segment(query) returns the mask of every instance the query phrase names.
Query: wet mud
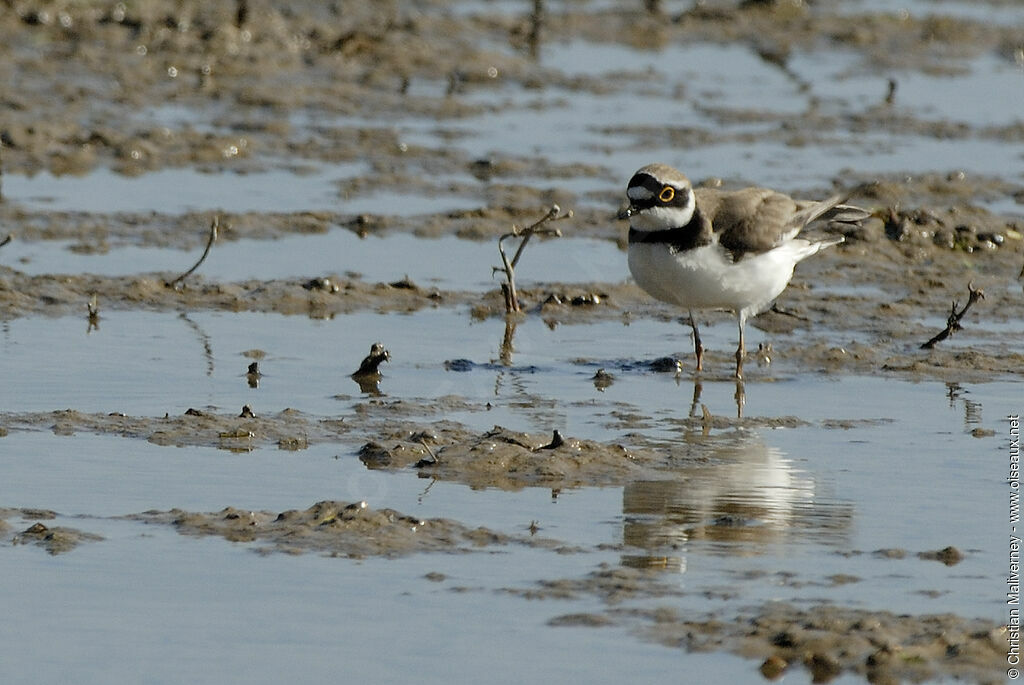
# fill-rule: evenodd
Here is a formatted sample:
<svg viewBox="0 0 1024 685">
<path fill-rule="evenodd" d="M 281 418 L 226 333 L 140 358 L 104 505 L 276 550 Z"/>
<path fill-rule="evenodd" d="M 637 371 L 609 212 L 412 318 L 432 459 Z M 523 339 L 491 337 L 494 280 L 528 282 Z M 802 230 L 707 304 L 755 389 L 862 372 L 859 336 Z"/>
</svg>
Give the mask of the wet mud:
<svg viewBox="0 0 1024 685">
<path fill-rule="evenodd" d="M 629 605 L 637 599 L 663 599 L 687 594 L 675 583 L 665 583 L 663 573 L 653 568 L 601 568 L 584 578 L 545 580 L 526 588 L 507 588 L 502 591 L 532 599 L 577 599 L 584 596 L 598 597 L 607 606 L 603 612 L 556 615 L 548 625 L 560 627 L 625 627 L 646 640 L 691 652 L 726 651 L 761 662 L 760 672 L 768 680 L 775 680 L 790 670 L 807 670 L 813 682 L 828 682 L 844 673 L 857 673 L 871 682 L 923 682 L 943 676 L 981 683 L 1003 682 L 1001 663 L 1009 646 L 1007 628 L 989 620 L 967 619 L 951 614 L 898 614 L 825 604 L 798 607 L 783 601 L 748 607 L 739 615 L 718 612 L 696 617 L 668 605 L 640 610 Z M 823 587 L 859 580 L 851 577 L 831 577 L 816 582 Z"/>
<path fill-rule="evenodd" d="M 1024 247 L 1017 236 L 1006 239 L 1009 246 L 974 255 L 927 245 L 889 241 L 865 247 L 852 240 L 844 248 L 801 265 L 791 285 L 776 303 L 780 311 L 765 312 L 751 323 L 774 336 L 772 361 L 782 361 L 792 368 L 837 373 L 889 373 L 917 377 L 983 379 L 1024 374 L 1024 357 L 1012 340 L 986 327 L 1024 319 L 1024 302 L 1015 281 L 1024 259 Z M 101 325 L 104 310 L 270 312 L 324 319 L 359 311 L 410 312 L 441 307 L 470 307 L 474 318 L 504 318 L 504 307 L 499 289 L 484 294 L 424 287 L 408 280 L 372 283 L 334 275 L 297 279 L 224 283 L 193 276 L 178 290 L 167 285 L 173 274 L 121 277 L 87 275 L 31 276 L 0 267 L 0 310 L 8 317 L 79 314 L 88 323 L 88 304 L 95 296 Z M 679 317 L 678 310 L 652 302 L 632 283 L 611 282 L 588 284 L 552 284 L 520 290 L 520 299 L 528 315 L 538 315 L 550 326 L 651 316 Z M 962 325 L 981 329 L 971 332 L 980 342 L 968 350 L 940 346 L 924 352 L 918 348 L 944 327 L 951 302 L 966 303 L 970 285 L 984 290 L 985 298 Z M 709 369 L 727 365 L 731 350 L 708 350 Z M 702 313 L 705 321 L 726 320 L 728 314 Z M 786 344 L 786 336 L 798 332 L 801 344 Z M 880 291 L 878 283 L 899 284 Z"/>
<path fill-rule="evenodd" d="M 448 396 L 432 403 L 383 399 L 355 403 L 350 417 L 320 418 L 290 408 L 273 414 L 256 413 L 248 404 L 237 414 L 191 408 L 178 416 L 148 417 L 120 413 L 89 413 L 72 410 L 0 414 L 7 431 L 49 431 L 56 435 L 73 436 L 78 433 L 116 436 L 129 440 L 145 440 L 156 445 L 182 447 L 212 447 L 231 452 L 244 452 L 273 447 L 291 452 L 315 445 L 358 445 L 345 451 L 344 458 L 357 458 L 370 470 L 417 473 L 421 477 L 464 484 L 476 488 L 521 489 L 525 487 L 565 488 L 620 485 L 677 477 L 681 470 L 701 466 L 713 453 L 739 445 L 748 446 L 757 429 L 795 428 L 812 424 L 796 416 L 736 416 L 712 414 L 694 406 L 692 416 L 674 418 L 671 423 L 680 432 L 674 440 L 645 436 L 648 418 L 620 413 L 609 420 L 615 428 L 629 430 L 622 442 L 583 439 L 556 431 L 551 434 L 524 433 L 497 426 L 481 432 L 451 420 L 434 420 L 439 408 L 486 413 L 486 405 Z M 817 423 L 821 428 L 847 430 L 858 426 L 883 423 L 888 419 L 848 420 L 832 418 Z"/>
<path fill-rule="evenodd" d="M 142 439 L 158 445 L 179 447 L 188 446 L 209 446 L 237 452 L 249 451 L 261 447 L 275 446 L 285 450 L 303 449 L 312 441 L 335 441 L 349 430 L 344 421 L 315 420 L 296 411 L 287 409 L 272 415 L 256 415 L 247 404 L 238 414 L 226 415 L 206 410 L 191 408 L 179 416 L 149 417 L 134 417 L 121 413 L 91 414 L 70 410 L 9 417 L 10 425 L 32 430 L 47 429 L 58 435 L 73 435 L 78 432 L 115 435 L 130 439 Z"/>
<path fill-rule="evenodd" d="M 352 9 L 308 3 L 299 8 L 244 3 L 210 6 L 158 2 L 137 6 L 46 2 L 18 3 L 0 19 L 10 40 L 2 48 L 10 84 L 10 117 L 3 130 L 6 168 L 23 173 L 47 169 L 62 173 L 87 171 L 102 163 L 133 174 L 169 165 L 217 165 L 256 158 L 360 160 L 377 158 L 380 148 L 400 149 L 400 140 L 380 129 L 332 125 L 331 115 L 375 116 L 397 106 L 438 118 L 464 116 L 494 107 L 451 96 L 496 89 L 505 84 L 556 87 L 582 92 L 609 89 L 604 78 L 571 76 L 538 65 L 532 54 L 542 40 L 573 39 L 654 48 L 690 40 L 729 42 L 748 45 L 784 71 L 791 51 L 827 43 L 860 53 L 869 67 L 877 70 L 898 67 L 948 74 L 947 59 L 991 52 L 1012 63 L 1020 43 L 1014 28 L 965 18 L 862 13 L 854 18 L 814 11 L 803 3 L 710 3 L 679 12 L 638 13 L 633 6 L 543 12 L 543 16 L 491 12 L 451 13 L 447 2 L 433 2 L 371 4 Z M 156 102 L 172 102 L 181 107 L 214 104 L 212 120 L 202 125 L 158 125 L 132 114 Z M 399 184 L 417 176 L 417 166 L 443 167 L 454 156 L 406 145 L 402 152 L 406 160 L 390 173 Z M 494 176 L 537 175 L 536 163 L 526 158 L 478 167 L 477 172 Z M 893 118 L 880 93 L 877 108 L 863 113 L 865 127 Z M 1020 140 L 1020 125 L 962 133 Z M 234 124 L 227 115 L 232 106 L 265 115 Z M 296 109 L 308 112 L 317 125 L 299 128 L 287 115 Z M 798 131 L 779 132 L 813 142 L 814 118 Z M 41 101 L 51 105 L 57 117 L 35 118 Z M 423 83 L 431 94 L 409 97 Z M 910 119 L 901 123 L 927 131 L 925 125 Z M 71 65 L 59 80 L 57 64 Z M 831 125 L 828 116 L 819 117 L 822 129 Z M 454 158 L 464 165 L 478 161 Z"/>
<path fill-rule="evenodd" d="M 27 508 L 15 509 L 0 509 L 0 533 L 13 545 L 34 545 L 46 550 L 51 556 L 69 552 L 84 543 L 102 541 L 104 537 L 71 527 L 47 525 L 41 522 L 53 520 L 58 516 L 54 511 Z M 23 520 L 34 520 L 35 522 L 9 537 L 12 526 L 5 518 L 19 518 Z"/>
<path fill-rule="evenodd" d="M 557 615 L 548 621 L 549 626 L 592 627 L 625 626 L 641 638 L 688 651 L 723 650 L 762 661 L 761 672 L 769 681 L 794 668 L 806 668 L 815 682 L 826 682 L 846 671 L 864 675 L 871 682 L 924 681 L 941 675 L 981 682 L 1000 682 L 1000 662 L 1009 645 L 1006 628 L 986 620 L 969 620 L 951 614 L 901 615 L 824 604 L 803 609 L 780 601 L 746 609 L 741 616 L 684 617 L 669 606 L 642 609 L 629 606 L 630 602 L 687 595 L 686 591 L 655 568 L 604 567 L 582 578 L 542 580 L 533 587 L 505 587 L 497 591 L 534 600 L 567 600 L 597 596 L 607 607 L 604 612 Z M 323 501 L 301 510 L 276 512 L 243 510 L 229 507 L 217 512 L 149 511 L 118 518 L 153 525 L 169 526 L 186 536 L 217 536 L 234 543 L 251 544 L 257 554 L 317 554 L 357 559 L 376 557 L 392 558 L 415 553 L 497 552 L 510 545 L 522 545 L 562 553 L 584 553 L 589 550 L 535 534 L 509 534 L 448 519 L 423 519 L 390 509 L 375 509 L 364 502 Z M 101 542 L 103 537 L 64 526 L 48 526 L 39 521 L 58 517 L 57 512 L 25 509 L 0 509 L 0 532 L 10 531 L 6 518 L 39 519 L 11 538 L 12 545 L 35 544 L 53 555 L 69 552 L 84 542 Z M 954 563 L 963 554 L 953 548 L 918 553 L 919 558 Z M 830 577 L 819 582 L 822 586 L 860 582 L 854 576 Z M 902 550 L 878 550 L 890 560 L 903 559 Z M 441 584 L 448 581 L 442 574 L 430 579 Z M 808 582 L 793 578 L 781 579 L 788 584 Z M 505 436 L 522 442 L 523 437 Z"/>
<path fill-rule="evenodd" d="M 750 615 L 735 619 L 708 618 L 700 621 L 682 617 L 670 610 L 624 611 L 616 612 L 629 622 L 639 619 L 644 625 L 636 630 L 647 639 L 669 646 L 691 651 L 726 650 L 745 657 L 762 660 L 760 671 L 767 680 L 774 680 L 790 669 L 806 669 L 813 682 L 827 682 L 844 673 L 855 672 L 873 683 L 920 682 L 942 677 L 952 677 L 978 683 L 1002 683 L 1005 676 L 998 667 L 1009 646 L 1006 628 L 986 620 L 970 620 L 950 614 L 905 615 L 825 605 L 798 607 L 780 602 L 753 608 Z"/>
<path fill-rule="evenodd" d="M 422 519 L 390 509 L 373 509 L 365 501 L 353 502 L 323 501 L 303 510 L 290 510 L 281 512 L 245 511 L 229 507 L 219 512 L 204 513 L 175 510 L 164 512 L 145 512 L 127 518 L 151 524 L 171 525 L 183 535 L 217 536 L 233 542 L 254 543 L 256 551 L 262 554 L 277 552 L 291 554 L 313 552 L 325 555 L 358 558 L 373 556 L 393 557 L 422 552 L 458 553 L 516 544 L 567 551 L 568 547 L 556 541 L 537 537 L 505 534 L 482 527 L 472 528 L 450 519 Z"/>
</svg>

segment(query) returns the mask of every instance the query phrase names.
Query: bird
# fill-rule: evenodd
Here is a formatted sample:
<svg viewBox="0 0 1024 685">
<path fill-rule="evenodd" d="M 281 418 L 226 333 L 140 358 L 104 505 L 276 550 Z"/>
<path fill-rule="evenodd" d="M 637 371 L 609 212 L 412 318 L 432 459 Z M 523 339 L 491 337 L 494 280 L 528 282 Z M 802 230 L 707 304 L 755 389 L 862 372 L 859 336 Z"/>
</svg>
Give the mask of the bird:
<svg viewBox="0 0 1024 685">
<path fill-rule="evenodd" d="M 723 309 L 732 311 L 738 319 L 739 339 L 736 354 L 735 379 L 742 382 L 745 351 L 744 331 L 747 319 L 767 309 L 789 284 L 797 262 L 844 240 L 841 235 L 815 240 L 797 237 L 801 230 L 818 219 L 854 224 L 870 215 L 864 209 L 844 204 L 850 194 L 838 194 L 819 202 L 798 201 L 783 193 L 763 187 L 750 187 L 732 191 L 694 187 L 686 175 L 671 166 L 658 163 L 640 167 L 627 184 L 628 205 L 617 217 L 629 220 L 628 265 L 635 282 L 653 298 L 688 309 L 693 335 L 697 371 L 703 370 L 703 348 L 693 310 Z"/>
</svg>

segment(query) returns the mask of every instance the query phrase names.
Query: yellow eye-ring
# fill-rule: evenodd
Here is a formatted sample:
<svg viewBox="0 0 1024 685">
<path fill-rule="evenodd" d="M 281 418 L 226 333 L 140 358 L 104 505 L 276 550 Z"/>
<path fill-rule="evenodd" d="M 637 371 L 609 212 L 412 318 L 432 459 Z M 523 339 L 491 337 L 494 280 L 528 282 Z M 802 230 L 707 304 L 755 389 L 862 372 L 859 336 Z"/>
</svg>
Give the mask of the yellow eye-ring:
<svg viewBox="0 0 1024 685">
<path fill-rule="evenodd" d="M 673 200 L 675 193 L 674 188 L 670 186 L 665 186 L 661 191 L 659 195 L 659 200 L 665 203 L 671 202 Z"/>
</svg>

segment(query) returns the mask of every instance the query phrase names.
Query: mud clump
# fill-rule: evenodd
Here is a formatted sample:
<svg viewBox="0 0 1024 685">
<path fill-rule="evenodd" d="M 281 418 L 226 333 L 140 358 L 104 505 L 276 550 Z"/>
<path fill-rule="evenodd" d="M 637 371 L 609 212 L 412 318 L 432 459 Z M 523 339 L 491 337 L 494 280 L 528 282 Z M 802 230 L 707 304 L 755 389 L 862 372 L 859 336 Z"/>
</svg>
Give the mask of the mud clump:
<svg viewBox="0 0 1024 685">
<path fill-rule="evenodd" d="M 330 282 L 330 288 L 310 288 L 308 281 L 286 279 L 256 280 L 233 282 L 210 282 L 197 275 L 191 277 L 187 284 L 178 290 L 164 285 L 173 274 L 160 273 L 131 276 L 105 276 L 88 274 L 48 275 L 29 275 L 0 265 L 0 315 L 10 318 L 35 314 L 55 316 L 80 313 L 90 301 L 98 301 L 108 310 L 159 311 L 187 310 L 256 311 L 324 318 L 360 310 L 393 311 L 407 312 L 436 306 L 440 300 L 450 304 L 467 303 L 477 298 L 469 294 L 394 288 L 385 283 L 369 283 L 359 280 L 334 276 L 320 278 Z"/>
<path fill-rule="evenodd" d="M 599 568 L 582 578 L 540 580 L 533 586 L 526 588 L 506 588 L 503 592 L 529 599 L 553 599 L 574 600 L 587 596 L 596 596 L 609 605 L 614 606 L 634 599 L 657 597 L 675 597 L 684 594 L 678 585 L 665 580 L 664 574 L 655 569 L 640 569 L 628 567 L 617 567 L 602 563 Z M 557 623 L 564 626 L 570 623 Z M 592 621 L 591 625 L 596 625 L 596 621 Z"/>
<path fill-rule="evenodd" d="M 335 439 L 349 430 L 343 422 L 330 420 L 314 421 L 294 409 L 286 409 L 273 415 L 255 416 L 250 407 L 248 412 L 226 414 L 210 410 L 200 410 L 192 408 L 177 416 L 166 415 L 162 417 L 130 416 L 120 412 L 102 413 L 87 413 L 69 409 L 50 412 L 14 414 L 0 414 L 0 418 L 8 427 L 34 429 L 46 426 L 57 435 L 73 435 L 78 432 L 118 435 L 122 437 L 142 439 L 161 446 L 209 446 L 234 451 L 248 451 L 258 447 L 276 444 L 283 449 L 299 449 L 308 446 L 310 440 Z"/>
<path fill-rule="evenodd" d="M 814 682 L 826 683 L 845 673 L 856 673 L 871 682 L 918 682 L 941 677 L 952 677 L 970 682 L 989 683 L 1003 682 L 1005 658 L 1009 646 L 1007 628 L 988 620 L 964 618 L 950 614 L 908 615 L 823 604 L 801 609 L 781 601 L 750 608 L 743 616 L 730 617 L 708 614 L 700 617 L 682 616 L 672 607 L 640 608 L 614 606 L 624 599 L 658 589 L 643 578 L 610 578 L 606 573 L 596 574 L 556 591 L 568 582 L 550 581 L 538 590 L 519 591 L 525 596 L 573 598 L 581 594 L 598 595 L 612 606 L 603 613 L 568 614 L 550 619 L 549 626 L 615 626 L 632 628 L 640 637 L 666 646 L 694 652 L 726 651 L 761 663 L 760 671 L 767 679 L 775 679 L 791 669 L 806 669 Z"/>
<path fill-rule="evenodd" d="M 1008 641 L 1005 627 L 980 619 L 967 619 L 950 614 L 915 616 L 823 605 L 802 609 L 783 603 L 772 603 L 756 609 L 754 616 L 726 621 L 716 618 L 697 620 L 666 620 L 663 613 L 643 612 L 648 625 L 640 631 L 647 638 L 662 644 L 698 651 L 723 649 L 748 658 L 758 659 L 775 674 L 797 666 L 807 669 L 815 682 L 827 682 L 845 672 L 861 674 L 871 682 L 921 681 L 942 676 L 950 676 L 974 682 L 1001 682 Z"/>
<path fill-rule="evenodd" d="M 25 544 L 33 544 L 43 548 L 51 555 L 55 555 L 69 552 L 82 543 L 100 541 L 104 539 L 104 537 L 64 526 L 52 527 L 36 522 L 15 536 L 12 541 L 14 545 Z M 2 532 L 6 524 L 0 521 L 0 532 Z"/>
<path fill-rule="evenodd" d="M 165 512 L 147 512 L 128 517 L 146 523 L 173 525 L 182 535 L 217 536 L 234 542 L 259 543 L 258 553 L 279 552 L 293 554 L 315 552 L 330 556 L 353 558 L 402 556 L 419 552 L 468 552 L 494 546 L 518 544 L 540 547 L 560 547 L 555 541 L 506 535 L 483 527 L 472 528 L 450 519 L 422 519 L 390 509 L 373 509 L 364 502 L 321 501 L 304 510 L 289 510 L 278 513 L 263 511 L 247 511 L 229 507 L 214 513 L 196 513 L 176 509 Z"/>
<path fill-rule="evenodd" d="M 358 452 L 359 459 L 370 469 L 393 470 L 416 468 L 422 476 L 465 483 L 471 487 L 516 490 L 531 486 L 556 488 L 619 484 L 640 478 L 654 476 L 669 463 L 666 455 L 651 449 L 635 449 L 624 446 L 562 436 L 556 430 L 552 436 L 532 435 L 496 426 L 491 430 L 476 435 L 463 430 L 434 432 L 428 438 L 421 432 L 400 430 L 364 444 Z"/>
<path fill-rule="evenodd" d="M 15 518 L 36 521 L 10 539 L 11 544 L 16 545 L 32 544 L 42 548 L 52 555 L 67 553 L 83 543 L 101 541 L 104 537 L 69 527 L 46 525 L 41 521 L 51 521 L 57 518 L 57 512 L 48 509 L 28 508 L 0 508 L 0 535 L 6 536 L 13 526 L 4 519 Z"/>
<path fill-rule="evenodd" d="M 747 607 L 735 615 L 716 610 L 695 617 L 691 612 L 681 613 L 673 606 L 636 607 L 632 603 L 641 598 L 670 598 L 687 594 L 677 583 L 665 582 L 665 574 L 651 568 L 620 568 L 605 565 L 582 578 L 542 580 L 527 588 L 509 588 L 505 592 L 530 599 L 565 599 L 596 598 L 606 605 L 605 611 L 557 616 L 549 621 L 549 626 L 613 626 L 630 629 L 643 639 L 692 652 L 728 652 L 760 662 L 762 675 L 771 680 L 792 669 L 806 669 L 814 682 L 827 682 L 845 673 L 857 673 L 871 682 L 914 682 L 949 677 L 983 683 L 1004 682 L 1005 657 L 1009 647 L 1007 627 L 986 619 L 971 619 L 949 614 L 904 614 L 838 606 L 826 603 L 799 607 L 782 601 Z"/>
<path fill-rule="evenodd" d="M 924 551 L 918 553 L 918 557 L 924 560 L 931 560 L 938 561 L 947 566 L 953 566 L 961 562 L 965 557 L 964 553 L 953 546 L 948 546 L 939 550 Z"/>
</svg>

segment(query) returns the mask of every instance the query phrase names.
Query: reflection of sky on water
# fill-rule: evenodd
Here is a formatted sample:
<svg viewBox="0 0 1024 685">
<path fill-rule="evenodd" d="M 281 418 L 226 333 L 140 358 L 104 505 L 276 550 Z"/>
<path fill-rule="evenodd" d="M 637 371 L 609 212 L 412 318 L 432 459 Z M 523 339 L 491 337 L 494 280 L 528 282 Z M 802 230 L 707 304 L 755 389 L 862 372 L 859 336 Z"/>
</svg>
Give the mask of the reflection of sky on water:
<svg viewBox="0 0 1024 685">
<path fill-rule="evenodd" d="M 419 238 L 402 232 L 362 238 L 351 231 L 341 228 L 314 235 L 291 235 L 273 240 L 245 240 L 217 242 L 198 273 L 209 280 L 228 282 L 257 278 L 264 280 L 356 273 L 367 282 L 395 282 L 406 276 L 422 287 L 436 287 L 448 290 L 497 290 L 501 277 L 492 275 L 491 266 L 501 263 L 495 240 L 469 241 L 449 235 L 436 238 Z M 190 251 L 152 247 L 122 246 L 96 254 L 82 254 L 73 250 L 77 244 L 70 241 L 13 241 L 3 248 L 3 263 L 31 275 L 88 273 L 113 276 L 163 272 L 180 273 L 202 253 L 199 246 Z M 517 282 L 527 287 L 534 282 L 620 282 L 629 277 L 624 254 L 613 241 L 569 237 L 533 242 L 515 271 Z"/>
<path fill-rule="evenodd" d="M 593 168 L 540 180 L 526 175 L 495 180 L 575 192 L 583 202 L 620 189 L 616 179 L 656 158 L 684 169 L 695 179 L 712 176 L 790 188 L 817 186 L 852 169 L 859 174 L 962 170 L 975 175 L 1020 168 L 1020 150 L 981 129 L 1017 125 L 1024 110 L 1024 71 L 1008 59 L 991 53 L 950 63 L 953 73 L 937 75 L 912 69 L 876 70 L 852 50 L 794 51 L 783 69 L 762 59 L 749 46 L 689 43 L 648 50 L 576 40 L 545 44 L 540 66 L 573 77 L 617 83 L 617 87 L 592 91 L 553 85 L 541 90 L 502 80 L 458 94 L 460 101 L 483 108 L 482 113 L 445 119 L 397 111 L 386 117 L 290 114 L 291 127 L 305 135 L 334 126 L 392 130 L 399 141 L 466 160 L 538 157 L 559 165 L 588 164 Z M 4 193 L 9 200 L 34 208 L 99 212 L 212 210 L 281 212 L 332 209 L 340 212 L 415 215 L 485 205 L 487 183 L 475 181 L 464 168 L 449 177 L 436 177 L 419 157 L 391 159 L 437 184 L 437 192 L 414 193 L 370 186 L 351 196 L 339 196 L 338 185 L 372 171 L 371 162 L 327 163 L 309 159 L 301 173 L 290 167 L 296 160 L 252 158 L 273 168 L 249 173 L 203 173 L 190 169 L 162 169 L 129 179 L 102 168 L 81 177 L 5 176 Z M 148 113 L 155 122 L 231 129 L 231 113 L 195 111 L 171 104 Z M 914 124 L 944 123 L 953 132 L 962 123 L 975 128 L 962 135 L 929 135 Z M 890 77 L 898 83 L 893 105 L 881 110 Z M 672 143 L 671 132 L 689 132 L 699 144 Z M 458 194 L 445 190 L 445 180 L 458 184 Z"/>
</svg>

